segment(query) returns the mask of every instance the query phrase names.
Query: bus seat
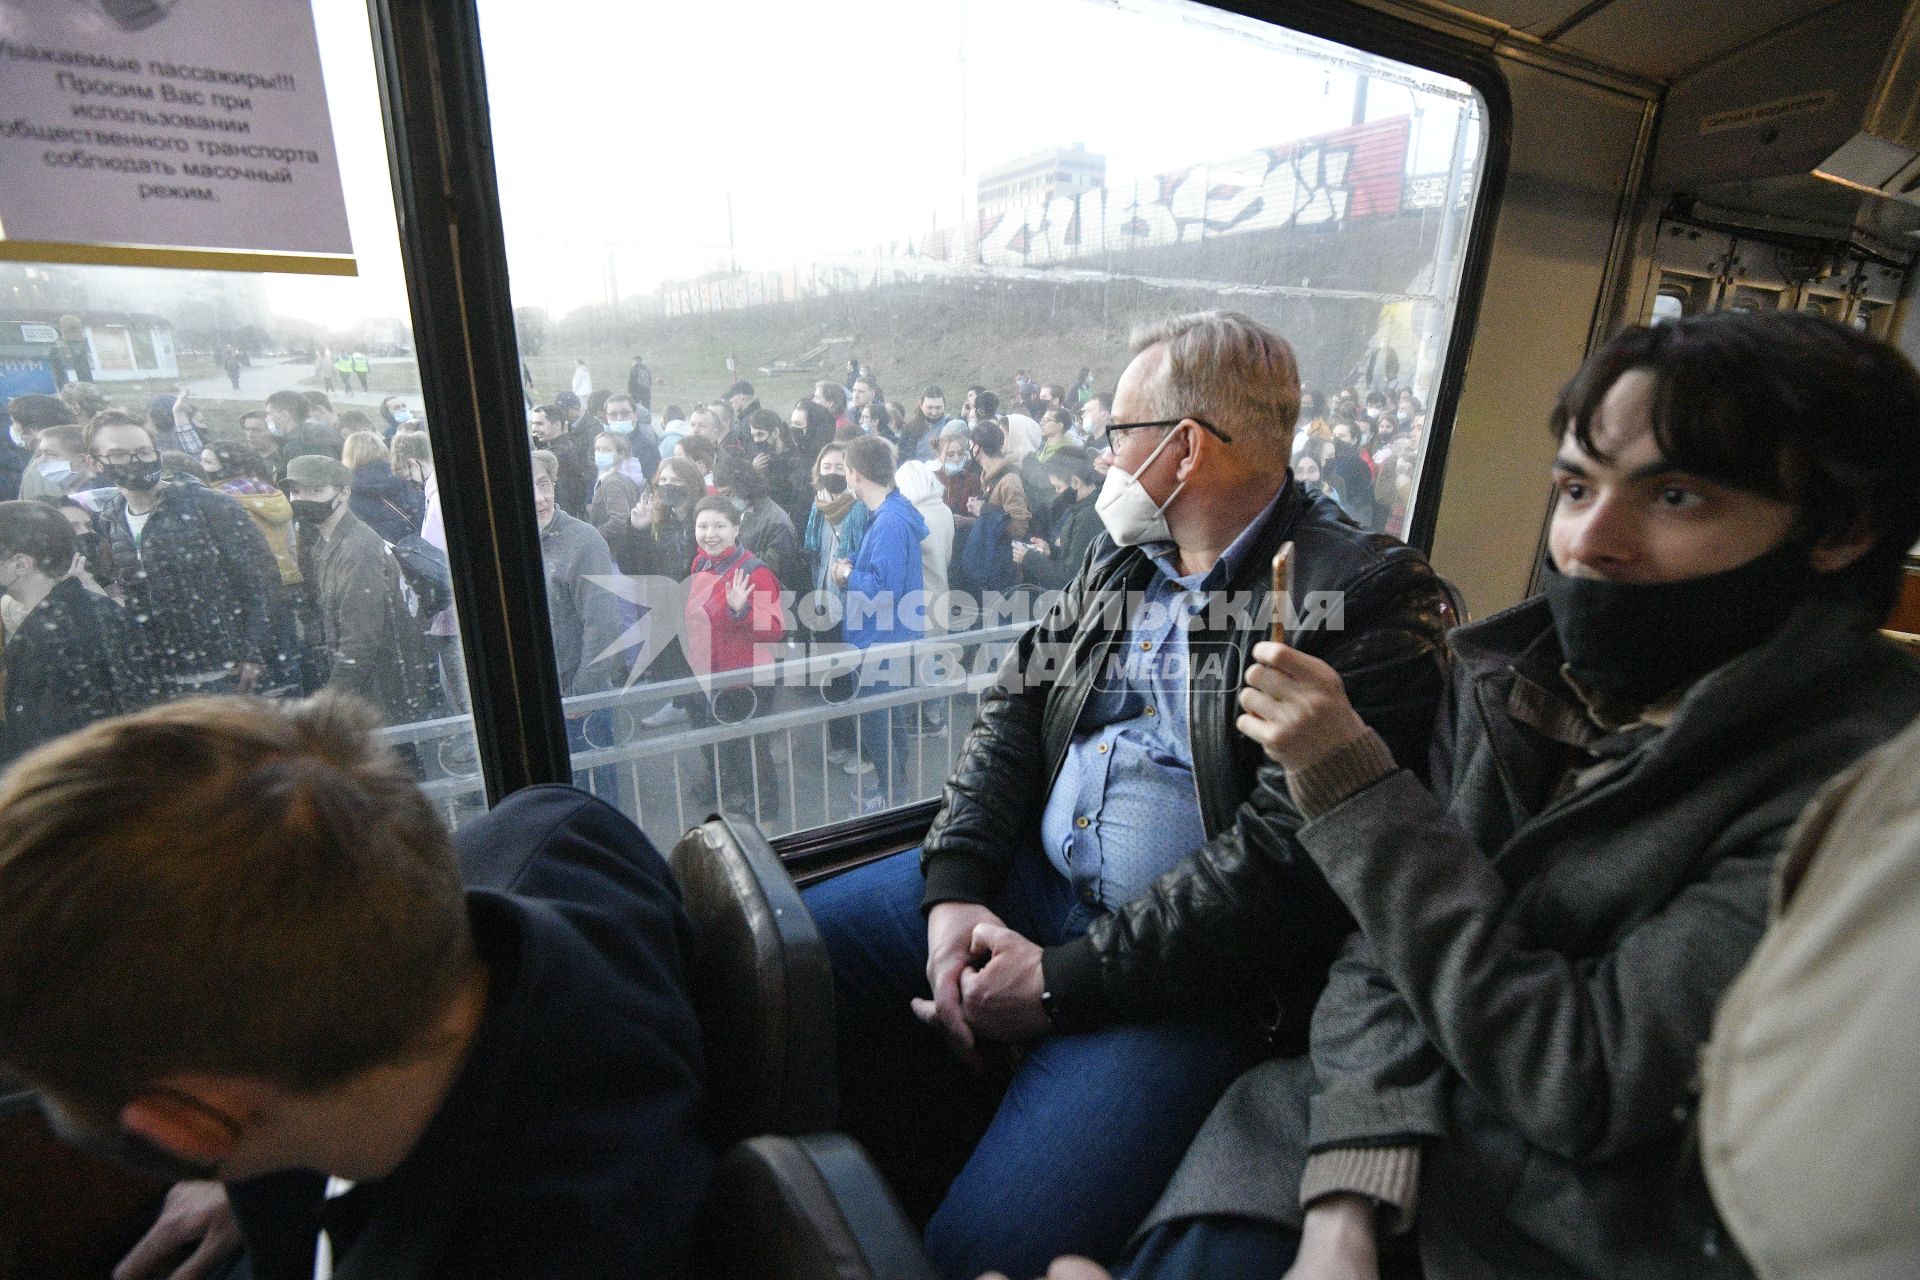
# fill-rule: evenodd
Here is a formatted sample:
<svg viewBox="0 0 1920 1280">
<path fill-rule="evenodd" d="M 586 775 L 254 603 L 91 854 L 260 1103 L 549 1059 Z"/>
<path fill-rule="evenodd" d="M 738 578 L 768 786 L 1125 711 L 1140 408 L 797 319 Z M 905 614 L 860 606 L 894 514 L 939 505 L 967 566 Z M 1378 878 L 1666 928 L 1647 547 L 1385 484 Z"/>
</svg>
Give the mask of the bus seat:
<svg viewBox="0 0 1920 1280">
<path fill-rule="evenodd" d="M 706 1273 L 715 1280 L 933 1280 L 934 1273 L 922 1249 L 919 1235 L 863 1150 L 843 1133 L 823 1133 L 800 1137 L 761 1136 L 742 1142 L 725 1154 L 717 1168 L 703 1213 L 700 1250 Z"/>
<path fill-rule="evenodd" d="M 739 815 L 722 815 L 690 830 L 673 848 L 668 858 L 696 933 L 688 976 L 704 1035 L 709 1079 L 708 1120 L 712 1136 L 721 1147 L 756 1134 L 810 1134 L 834 1127 L 836 1088 L 833 979 L 824 944 L 789 874 L 755 823 Z"/>
<path fill-rule="evenodd" d="M 1465 625 L 1472 620 L 1463 595 L 1453 581 L 1441 576 L 1439 580 L 1445 599 L 1445 616 L 1443 620 L 1444 630 L 1449 631 L 1458 626 Z"/>
</svg>

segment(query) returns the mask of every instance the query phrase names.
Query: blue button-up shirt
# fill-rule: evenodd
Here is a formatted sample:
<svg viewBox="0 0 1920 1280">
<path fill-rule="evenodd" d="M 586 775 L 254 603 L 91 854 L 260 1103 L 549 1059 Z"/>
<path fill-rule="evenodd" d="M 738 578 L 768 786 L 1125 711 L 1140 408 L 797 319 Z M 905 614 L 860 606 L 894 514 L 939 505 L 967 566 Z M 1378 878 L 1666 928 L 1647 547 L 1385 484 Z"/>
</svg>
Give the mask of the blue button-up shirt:
<svg viewBox="0 0 1920 1280">
<path fill-rule="evenodd" d="M 1132 608 L 1125 640 L 1112 649 L 1077 722 L 1072 740 L 1042 816 L 1041 837 L 1048 861 L 1070 881 L 1079 900 L 1110 910 L 1124 904 L 1206 841 L 1194 771 L 1189 721 L 1188 630 L 1206 612 L 1212 592 L 1221 591 L 1238 572 L 1279 505 L 1278 493 L 1205 574 L 1181 575 L 1173 542 L 1142 544 L 1158 571 Z"/>
</svg>

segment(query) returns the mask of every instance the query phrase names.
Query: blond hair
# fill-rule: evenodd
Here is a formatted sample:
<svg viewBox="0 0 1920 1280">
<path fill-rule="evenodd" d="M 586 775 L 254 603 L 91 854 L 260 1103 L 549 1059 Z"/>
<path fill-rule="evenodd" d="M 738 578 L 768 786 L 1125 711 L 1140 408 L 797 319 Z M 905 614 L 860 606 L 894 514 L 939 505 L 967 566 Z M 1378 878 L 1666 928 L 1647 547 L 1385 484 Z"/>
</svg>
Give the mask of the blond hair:
<svg viewBox="0 0 1920 1280">
<path fill-rule="evenodd" d="M 346 435 L 343 441 L 341 460 L 350 470 L 358 470 L 372 462 L 389 460 L 388 449 L 379 436 L 370 431 L 355 431 Z"/>
<path fill-rule="evenodd" d="M 1132 336 L 1132 352 L 1137 356 L 1158 349 L 1158 359 L 1143 388 L 1151 419 L 1202 418 L 1260 451 L 1286 457 L 1300 406 L 1300 384 L 1296 357 L 1289 343 L 1280 334 L 1237 312 L 1209 311 L 1186 314 L 1137 329 Z"/>
</svg>

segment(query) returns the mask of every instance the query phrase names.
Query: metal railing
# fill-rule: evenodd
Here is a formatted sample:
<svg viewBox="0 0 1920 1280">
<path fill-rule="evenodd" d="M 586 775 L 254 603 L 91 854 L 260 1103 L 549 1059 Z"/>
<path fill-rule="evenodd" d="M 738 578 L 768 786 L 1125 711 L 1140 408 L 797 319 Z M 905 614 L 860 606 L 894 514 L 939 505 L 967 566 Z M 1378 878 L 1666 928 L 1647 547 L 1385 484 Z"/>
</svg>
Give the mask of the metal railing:
<svg viewBox="0 0 1920 1280">
<path fill-rule="evenodd" d="M 750 815 L 774 838 L 937 797 L 976 714 L 980 692 L 995 680 L 1002 658 L 1031 624 L 1020 622 L 858 650 L 837 645 L 707 677 L 693 676 L 563 699 L 572 730 L 574 782 L 624 811 L 663 849 L 721 805 Z M 381 734 L 411 756 L 428 795 L 452 827 L 486 810 L 486 798 L 469 714 L 393 726 Z M 883 747 L 889 755 L 903 736 L 907 758 L 891 770 L 850 771 L 884 744 L 869 744 L 870 712 L 905 720 Z M 861 672 L 908 670 L 916 677 L 906 686 L 858 694 L 852 687 Z M 751 714 L 737 720 L 738 709 L 716 704 L 715 695 L 743 686 L 753 689 Z M 670 705 L 694 712 L 670 727 L 648 728 L 642 721 Z"/>
</svg>

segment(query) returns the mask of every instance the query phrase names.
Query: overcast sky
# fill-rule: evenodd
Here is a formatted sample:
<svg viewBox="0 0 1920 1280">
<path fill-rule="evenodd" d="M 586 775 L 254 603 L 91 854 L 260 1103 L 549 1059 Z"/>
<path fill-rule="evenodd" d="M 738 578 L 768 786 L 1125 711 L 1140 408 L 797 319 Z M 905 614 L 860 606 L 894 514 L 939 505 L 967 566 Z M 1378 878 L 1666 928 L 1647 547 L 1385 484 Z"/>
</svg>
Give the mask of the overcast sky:
<svg viewBox="0 0 1920 1280">
<path fill-rule="evenodd" d="M 1079 142 L 1106 157 L 1108 182 L 1119 183 L 1342 127 L 1352 122 L 1355 73 L 1349 64 L 1393 65 L 1210 9 L 1162 0 L 830 0 L 805 6 L 722 0 L 638 5 L 622 0 L 481 0 L 493 133 L 515 301 L 562 311 L 602 300 L 610 253 L 623 295 L 728 265 L 729 195 L 735 256 L 743 269 L 773 269 L 812 257 L 859 251 L 960 219 L 980 173 L 1025 153 Z M 360 275 L 355 281 L 276 277 L 268 285 L 275 311 L 341 325 L 363 316 L 404 315 L 405 305 L 365 11 L 356 3 L 314 5 Z M 1369 86 L 1368 119 L 1415 113 L 1416 170 L 1443 169 L 1452 145 L 1459 82 L 1398 67 L 1439 91 L 1424 94 L 1376 77 Z"/>
</svg>

